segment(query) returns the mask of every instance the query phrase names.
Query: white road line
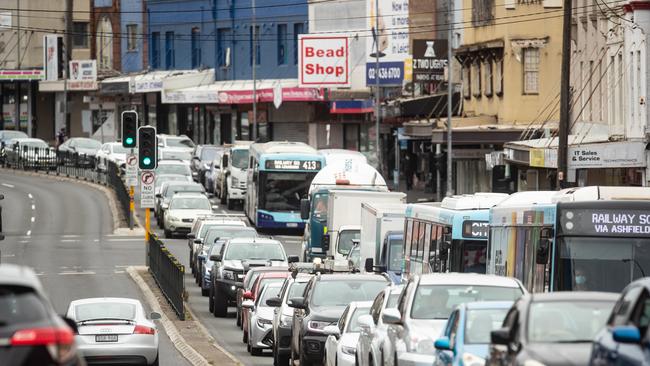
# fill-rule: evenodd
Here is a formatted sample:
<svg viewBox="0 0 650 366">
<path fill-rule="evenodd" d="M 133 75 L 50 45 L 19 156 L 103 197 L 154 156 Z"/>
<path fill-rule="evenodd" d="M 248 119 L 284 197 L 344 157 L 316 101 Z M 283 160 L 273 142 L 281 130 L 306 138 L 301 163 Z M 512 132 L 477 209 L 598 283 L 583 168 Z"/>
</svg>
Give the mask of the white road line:
<svg viewBox="0 0 650 366">
<path fill-rule="evenodd" d="M 212 205 L 212 209 L 217 209 L 220 207 L 217 205 Z"/>
<path fill-rule="evenodd" d="M 79 235 L 74 235 L 71 234 L 67 235 L 62 235 L 62 237 L 67 238 L 76 238 L 81 236 Z"/>
<path fill-rule="evenodd" d="M 115 270 L 114 273 L 117 274 L 121 274 L 126 272 L 123 270 Z"/>
<path fill-rule="evenodd" d="M 133 242 L 140 241 L 143 239 L 135 237 L 134 238 L 130 238 L 126 239 L 127 238 L 121 239 L 114 238 L 110 239 L 108 239 L 105 241 L 112 242 Z"/>
<path fill-rule="evenodd" d="M 35 217 L 31 217 L 31 221 L 32 223 L 35 222 Z"/>
<path fill-rule="evenodd" d="M 33 197 L 31 193 L 29 193 L 28 196 L 30 199 L 33 199 Z"/>
<path fill-rule="evenodd" d="M 33 210 L 35 210 L 35 206 L 33 203 L 31 206 L 32 211 Z"/>
<path fill-rule="evenodd" d="M 27 230 L 26 236 L 30 236 L 31 234 L 31 230 L 29 230 L 28 232 Z"/>
<path fill-rule="evenodd" d="M 10 188 L 14 188 L 15 186 L 10 184 L 4 183 L 1 184 L 4 186 Z"/>
<path fill-rule="evenodd" d="M 80 240 L 72 239 L 64 239 L 60 240 L 60 242 L 77 242 Z"/>
<path fill-rule="evenodd" d="M 118 268 L 127 268 L 133 265 L 116 265 L 113 267 Z"/>
<path fill-rule="evenodd" d="M 93 275 L 97 273 L 93 271 L 79 271 L 81 272 L 73 271 L 66 271 L 62 272 L 59 272 L 58 275 Z"/>
<path fill-rule="evenodd" d="M 23 240 L 19 242 L 25 244 L 23 243 L 28 243 L 31 241 L 27 240 Z"/>
<path fill-rule="evenodd" d="M 101 240 L 97 239 L 92 240 L 95 242 L 99 242 Z"/>
<path fill-rule="evenodd" d="M 5 258 L 15 257 L 15 254 L 3 254 L 5 255 L 1 255 L 0 257 Z"/>
</svg>

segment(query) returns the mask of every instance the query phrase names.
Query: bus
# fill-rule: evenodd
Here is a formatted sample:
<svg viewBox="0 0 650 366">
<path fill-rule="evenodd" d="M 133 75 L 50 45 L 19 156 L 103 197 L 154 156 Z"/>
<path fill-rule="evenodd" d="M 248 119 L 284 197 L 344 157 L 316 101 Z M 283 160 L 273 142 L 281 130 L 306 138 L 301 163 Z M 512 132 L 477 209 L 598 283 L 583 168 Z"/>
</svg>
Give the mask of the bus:
<svg viewBox="0 0 650 366">
<path fill-rule="evenodd" d="M 471 195 L 459 195 L 446 198 L 440 203 L 418 204 L 411 204 L 407 206 L 404 230 L 404 259 L 403 278 L 407 278 L 412 274 L 435 272 L 467 272 L 486 273 L 486 262 L 489 209 L 493 206 L 507 198 L 508 194 L 496 193 L 476 193 Z"/>
<path fill-rule="evenodd" d="M 280 228 L 303 229 L 305 224 L 304 220 L 300 216 L 301 199 L 306 198 L 308 193 L 311 182 L 324 165 L 325 161 L 324 157 L 318 154 L 317 150 L 301 142 L 284 142 L 255 143 L 250 146 L 247 176 L 247 186 L 244 205 L 245 214 L 256 228 Z"/>
<path fill-rule="evenodd" d="M 487 273 L 518 278 L 530 292 L 539 292 L 545 290 L 549 272 L 544 264 L 539 264 L 552 245 L 555 224 L 556 206 L 553 198 L 559 193 L 556 191 L 528 191 L 515 193 L 489 210 L 489 236 L 487 265 Z"/>
</svg>

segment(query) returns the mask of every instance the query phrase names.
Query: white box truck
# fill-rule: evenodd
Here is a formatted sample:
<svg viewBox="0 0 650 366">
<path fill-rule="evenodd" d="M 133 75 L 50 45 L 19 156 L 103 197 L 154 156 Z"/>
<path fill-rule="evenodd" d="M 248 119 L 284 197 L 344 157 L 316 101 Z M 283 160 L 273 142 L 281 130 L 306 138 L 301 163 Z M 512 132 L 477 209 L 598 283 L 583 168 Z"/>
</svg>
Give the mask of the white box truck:
<svg viewBox="0 0 650 366">
<path fill-rule="evenodd" d="M 404 204 L 406 201 L 406 194 L 399 192 L 385 192 L 363 191 L 339 190 L 330 190 L 328 200 L 328 211 L 326 231 L 324 238 L 324 248 L 328 258 L 333 258 L 336 262 L 345 260 L 345 258 L 352 246 L 354 240 L 360 237 L 349 230 L 354 230 L 352 225 L 361 225 L 361 209 L 362 203 L 383 203 Z M 347 232 L 343 232 L 342 227 L 346 227 Z M 338 238 L 347 239 L 343 242 Z"/>
<path fill-rule="evenodd" d="M 398 282 L 401 274 L 403 253 L 403 238 L 405 215 L 407 205 L 402 203 L 389 203 L 363 202 L 361 206 L 360 258 L 360 265 L 366 271 L 379 271 L 388 273 L 394 282 Z M 365 268 L 367 259 L 372 259 L 372 264 L 369 263 L 369 268 Z"/>
</svg>

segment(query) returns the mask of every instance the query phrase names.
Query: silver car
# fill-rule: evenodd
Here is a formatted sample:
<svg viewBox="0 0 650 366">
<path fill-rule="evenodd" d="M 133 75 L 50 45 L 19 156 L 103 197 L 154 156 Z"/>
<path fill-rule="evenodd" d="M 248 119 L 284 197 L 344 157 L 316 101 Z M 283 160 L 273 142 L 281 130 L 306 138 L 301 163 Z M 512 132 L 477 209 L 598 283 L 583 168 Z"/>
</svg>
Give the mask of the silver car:
<svg viewBox="0 0 650 366">
<path fill-rule="evenodd" d="M 242 304 L 242 308 L 250 310 L 250 317 L 248 333 L 248 337 L 247 350 L 254 356 L 261 355 L 263 349 L 270 349 L 273 343 L 272 325 L 275 307 L 270 306 L 266 303 L 268 299 L 276 298 L 278 297 L 282 286 L 282 282 L 271 282 L 262 289 L 260 295 L 254 303 L 252 300 L 245 300 Z"/>
<path fill-rule="evenodd" d="M 139 300 L 125 298 L 90 298 L 71 301 L 66 316 L 76 322 L 78 327 L 78 333 L 75 337 L 78 347 L 88 362 L 99 361 L 105 362 L 110 361 L 123 364 L 137 364 L 158 365 L 159 336 L 156 325 L 153 320 L 160 318 L 160 314 L 153 312 L 148 316 Z"/>
<path fill-rule="evenodd" d="M 384 349 L 390 347 L 385 347 L 385 343 L 389 341 L 387 335 L 387 325 L 382 322 L 381 315 L 384 310 L 396 307 L 398 298 L 404 286 L 390 286 L 383 290 L 375 299 L 370 310 L 370 315 L 364 315 L 359 318 L 359 323 L 362 324 L 356 351 L 356 359 L 359 366 L 382 365 L 386 363 L 385 359 L 381 358 L 384 354 Z"/>
</svg>

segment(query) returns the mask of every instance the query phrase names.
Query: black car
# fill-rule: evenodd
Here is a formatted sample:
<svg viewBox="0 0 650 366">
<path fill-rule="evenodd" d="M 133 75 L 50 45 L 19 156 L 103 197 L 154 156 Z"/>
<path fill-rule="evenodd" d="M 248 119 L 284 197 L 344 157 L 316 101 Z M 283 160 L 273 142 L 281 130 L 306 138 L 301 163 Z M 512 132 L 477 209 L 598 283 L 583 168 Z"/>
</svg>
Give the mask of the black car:
<svg viewBox="0 0 650 366">
<path fill-rule="evenodd" d="M 597 333 L 604 327 L 618 296 L 614 293 L 592 292 L 555 292 L 552 293 L 528 294 L 517 300 L 506 316 L 501 329 L 492 331 L 488 359 L 486 365 L 544 365 L 548 366 L 573 365 L 585 365 L 589 363 L 592 341 Z"/>
<path fill-rule="evenodd" d="M 336 324 L 348 304 L 353 301 L 372 301 L 390 282 L 387 277 L 381 275 L 347 274 L 317 274 L 311 278 L 305 289 L 303 296 L 289 299 L 288 305 L 295 308 L 292 325 L 291 356 L 292 360 L 299 358 L 301 366 L 309 366 L 315 363 L 321 363 L 323 359 L 325 342 L 327 337 L 323 330 L 327 326 Z"/>
<path fill-rule="evenodd" d="M 213 145 L 197 145 L 194 150 L 192 156 L 192 160 L 190 166 L 192 171 L 192 175 L 195 180 L 205 186 L 205 174 L 208 169 L 209 171 L 209 163 L 215 159 L 219 150 L 223 150 L 224 148 Z"/>
<path fill-rule="evenodd" d="M 33 271 L 26 267 L 3 263 L 0 267 L 0 365 L 81 365 L 85 364 L 76 348 L 75 339 L 76 326 L 75 322 L 57 315 L 49 301 L 45 295 L 40 282 Z"/>
</svg>

